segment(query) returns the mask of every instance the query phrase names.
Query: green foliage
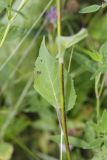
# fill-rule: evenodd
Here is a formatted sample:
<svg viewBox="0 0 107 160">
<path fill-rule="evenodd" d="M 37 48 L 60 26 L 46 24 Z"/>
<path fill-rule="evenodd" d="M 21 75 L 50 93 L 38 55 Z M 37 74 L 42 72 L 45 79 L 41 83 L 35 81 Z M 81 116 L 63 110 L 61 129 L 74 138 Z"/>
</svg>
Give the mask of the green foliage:
<svg viewBox="0 0 107 160">
<path fill-rule="evenodd" d="M 98 11 L 101 7 L 100 5 L 93 5 L 89 6 L 80 10 L 80 13 L 90 13 Z"/>
<path fill-rule="evenodd" d="M 58 66 L 58 60 L 54 57 L 51 56 L 48 51 L 45 45 L 45 39 L 43 39 L 40 49 L 38 58 L 37 59 L 35 65 L 35 78 L 34 87 L 51 105 L 55 107 L 55 108 L 60 107 L 60 96 L 59 81 Z M 74 85 L 72 80 L 66 70 L 65 73 L 65 100 L 66 110 L 70 110 L 74 106 L 76 98 L 76 94 L 74 89 Z"/>
<path fill-rule="evenodd" d="M 106 14 L 107 1 L 105 0 L 101 3 L 96 0 L 90 1 L 72 1 L 70 0 L 62 2 L 62 18 L 61 27 L 63 36 L 58 37 L 56 36 L 57 28 L 56 21 L 52 23 L 47 15 L 56 4 L 56 2 L 51 0 L 46 0 L 42 1 L 38 0 L 33 1 L 23 0 L 0 0 L 0 41 L 2 44 L 0 50 L 0 160 L 12 160 L 17 159 L 26 160 L 28 159 L 59 160 L 60 145 L 60 129 L 55 109 L 50 106 L 60 107 L 59 88 L 59 71 L 58 56 L 64 56 L 65 65 L 64 73 L 65 85 L 64 83 L 65 97 L 65 102 L 67 122 L 70 146 L 72 146 L 72 150 L 71 152 L 73 160 L 84 160 L 88 159 L 97 160 L 106 160 L 107 154 L 107 129 L 106 125 L 107 121 L 107 113 L 106 109 L 107 99 L 107 84 L 106 80 L 107 62 L 107 12 Z M 36 67 L 35 69 L 34 82 L 35 80 L 34 89 L 32 82 L 28 83 L 32 76 L 34 66 L 34 62 Z M 99 101 L 99 119 L 96 118 L 96 105 Z M 61 55 L 58 54 L 58 45 L 61 45 Z M 63 153 L 63 160 L 67 160 L 65 150 Z M 42 37 L 46 37 L 46 46 L 45 44 L 45 40 L 41 43 Z M 78 14 L 79 8 L 82 8 L 79 13 L 89 13 L 87 14 Z M 60 119 L 60 110 L 57 109 L 58 113 Z M 89 80 L 91 76 L 94 80 Z M 80 29 L 84 27 L 88 29 Z M 57 58 L 55 57 L 57 53 Z M 37 59 L 36 64 L 35 59 Z"/>
<path fill-rule="evenodd" d="M 106 60 L 107 56 L 107 42 L 105 42 L 100 48 L 99 52 L 103 55 L 103 63 L 107 64 L 105 63 L 107 63 L 107 58 Z"/>
<path fill-rule="evenodd" d="M 66 37 L 63 36 L 57 37 L 56 42 L 57 40 L 57 44 L 59 47 L 59 44 L 61 48 L 61 52 L 62 53 L 58 53 L 58 55 L 57 57 L 59 57 L 64 54 L 66 49 L 71 47 L 72 46 L 76 44 L 88 36 L 88 33 L 86 29 L 83 29 L 76 34 L 72 36 Z M 59 54 L 60 54 L 61 54 L 60 56 Z"/>
<path fill-rule="evenodd" d="M 94 160 L 103 160 L 101 159 L 106 160 L 107 154 L 107 148 L 104 146 L 103 145 L 100 151 L 97 152 L 99 153 L 95 153 L 97 154 L 91 159 Z"/>
<path fill-rule="evenodd" d="M 89 122 L 87 122 L 84 130 L 84 135 L 87 142 L 89 142 L 89 143 L 94 141 L 96 137 L 96 135 L 95 130 L 93 126 L 93 122 L 91 121 Z M 91 136 L 90 137 L 90 135 L 91 135 Z"/>
<path fill-rule="evenodd" d="M 99 14 L 95 16 L 94 16 L 90 22 L 90 24 L 88 26 L 90 35 L 96 40 L 97 40 L 101 43 L 104 43 L 107 39 L 107 33 L 106 35 L 107 29 L 107 23 L 106 18 L 107 20 L 107 15 L 105 14 L 104 16 L 100 16 Z M 101 25 L 102 24 L 104 25 Z"/>
<path fill-rule="evenodd" d="M 107 66 L 107 59 L 106 61 L 107 54 L 106 50 L 107 46 L 107 42 L 106 42 L 100 47 L 99 52 L 100 54 L 98 55 L 100 55 L 102 60 L 98 67 L 98 69 L 97 69 L 92 77 L 93 78 L 94 78 L 101 73 L 102 73 L 106 72 Z"/>
<path fill-rule="evenodd" d="M 42 40 L 44 41 L 42 41 L 39 53 L 39 56 L 37 60 L 36 59 L 35 68 L 35 79 L 34 86 L 37 91 L 44 97 L 49 101 L 49 103 L 55 107 L 58 107 L 59 106 L 58 102 L 59 104 L 59 87 L 58 70 L 57 72 L 58 65 L 57 60 L 49 54 L 47 49 L 45 45 L 45 39 Z"/>
<path fill-rule="evenodd" d="M 95 139 L 91 142 L 87 142 L 79 138 L 75 137 L 69 137 L 69 143 L 74 147 L 85 149 L 94 149 L 100 147 L 100 146 L 102 143 L 103 142 L 101 138 L 97 139 Z M 50 139 L 57 143 L 58 144 L 60 144 L 60 137 L 61 136 L 58 135 L 50 137 Z"/>
<path fill-rule="evenodd" d="M 7 36 L 11 26 L 13 23 L 18 14 L 21 10 L 26 4 L 28 1 L 29 0 L 22 0 L 24 1 L 20 2 L 18 9 L 17 7 L 17 11 L 13 16 L 11 11 L 12 9 L 11 10 L 12 5 L 11 7 L 12 3 L 12 1 L 8 1 L 7 6 L 9 7 L 7 8 L 8 20 L 9 20 L 4 32 L 2 35 L 0 43 L 0 48 L 1 48 Z"/>
<path fill-rule="evenodd" d="M 88 56 L 89 55 L 94 61 L 101 62 L 102 60 L 102 55 L 98 54 L 100 53 L 96 53 L 88 51 L 86 52 Z"/>
<path fill-rule="evenodd" d="M 0 142 L 0 160 L 10 160 L 11 157 L 13 152 L 13 146 L 11 144 L 4 142 Z"/>
<path fill-rule="evenodd" d="M 7 8 L 7 4 L 6 0 L 2 1 L 3 0 L 0 0 L 0 12 L 5 8 Z"/>
<path fill-rule="evenodd" d="M 107 117 L 107 111 L 105 110 L 104 109 L 101 119 L 100 118 L 99 122 L 96 126 L 95 124 L 95 128 L 98 133 L 98 134 L 102 134 L 104 136 L 107 132 L 107 127 L 106 123 Z"/>
<path fill-rule="evenodd" d="M 97 62 L 102 62 L 102 58 L 103 58 L 101 54 L 93 51 L 93 52 L 83 48 L 84 49 L 81 49 L 84 53 L 88 55 L 91 59 Z"/>
</svg>

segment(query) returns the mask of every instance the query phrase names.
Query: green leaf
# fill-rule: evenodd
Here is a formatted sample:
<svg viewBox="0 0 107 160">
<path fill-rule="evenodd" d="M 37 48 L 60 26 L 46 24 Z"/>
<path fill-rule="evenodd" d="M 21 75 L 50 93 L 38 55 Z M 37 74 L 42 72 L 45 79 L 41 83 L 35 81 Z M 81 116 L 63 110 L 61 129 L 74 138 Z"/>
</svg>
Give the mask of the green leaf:
<svg viewBox="0 0 107 160">
<path fill-rule="evenodd" d="M 106 133 L 107 133 L 107 110 L 104 110 L 102 116 L 99 126 L 101 127 L 101 132 Z"/>
<path fill-rule="evenodd" d="M 102 142 L 102 139 L 101 138 L 97 139 L 95 139 L 91 142 L 90 143 L 75 137 L 69 137 L 69 143 L 76 147 L 82 148 L 85 149 L 92 149 L 96 148 L 100 146 Z"/>
<path fill-rule="evenodd" d="M 63 36 L 57 37 L 56 41 L 58 46 L 61 46 L 61 53 L 59 53 L 57 57 L 58 57 L 62 56 L 65 52 L 66 49 L 71 47 L 72 46 L 76 44 L 88 36 L 88 33 L 86 29 L 83 29 L 76 34 L 72 36 L 67 37 Z"/>
<path fill-rule="evenodd" d="M 94 141 L 90 143 L 83 140 L 79 138 L 71 136 L 71 138 L 69 135 L 69 142 L 72 146 L 85 149 L 93 149 L 99 147 L 103 141 L 101 138 L 93 140 Z M 58 144 L 60 144 L 60 135 L 55 135 L 57 136 L 52 136 L 50 137 L 51 139 L 52 140 Z"/>
<path fill-rule="evenodd" d="M 89 144 L 86 148 L 87 149 L 94 149 L 100 147 L 103 142 L 103 139 L 101 138 L 97 138 L 95 139 L 91 142 Z"/>
<path fill-rule="evenodd" d="M 88 146 L 88 143 L 83 140 L 80 139 L 75 137 L 69 137 L 69 142 L 72 146 L 82 148 L 86 148 L 84 147 Z M 60 135 L 54 135 L 56 136 L 51 136 L 50 139 L 55 142 L 55 143 L 60 144 Z M 63 143 L 64 143 L 64 142 L 63 141 Z"/>
<path fill-rule="evenodd" d="M 92 121 L 88 121 L 90 122 L 87 122 L 84 130 L 84 135 L 85 139 L 89 142 L 93 142 L 93 140 L 95 140 L 96 135 L 95 130 L 93 126 L 93 122 Z M 91 136 L 90 137 L 90 135 L 91 135 Z"/>
<path fill-rule="evenodd" d="M 69 110 L 73 108 L 75 104 L 77 96 L 76 95 L 75 89 L 74 86 L 74 82 L 71 77 L 67 72 L 66 70 L 65 72 L 65 104 L 66 110 Z"/>
<path fill-rule="evenodd" d="M 88 50 L 84 48 L 81 48 L 79 47 L 82 52 L 86 54 L 93 60 L 97 62 L 102 62 L 103 57 L 102 54 L 101 54 L 97 52 L 93 52 Z"/>
<path fill-rule="evenodd" d="M 4 142 L 0 142 L 0 160 L 9 160 L 11 157 L 13 152 L 13 148 L 11 144 Z"/>
<path fill-rule="evenodd" d="M 81 54 L 77 52 L 74 53 L 74 58 L 77 63 L 82 66 L 83 66 L 84 69 L 90 71 L 88 72 L 92 72 L 92 73 L 96 71 L 96 67 L 97 68 L 95 63 L 85 55 L 81 53 Z"/>
<path fill-rule="evenodd" d="M 82 9 L 81 9 L 79 13 L 90 13 L 98 11 L 101 7 L 100 5 L 92 5 L 87 7 L 86 7 Z"/>
<path fill-rule="evenodd" d="M 107 61 L 107 40 L 100 48 L 99 52 L 103 55 L 103 63 L 106 63 Z"/>
<path fill-rule="evenodd" d="M 96 53 L 89 51 L 88 50 L 86 54 L 90 56 L 93 60 L 97 62 L 101 62 L 102 60 L 102 55 L 96 52 Z"/>
<path fill-rule="evenodd" d="M 99 155 L 95 155 L 91 160 L 102 160 L 102 157 L 100 153 L 97 154 Z"/>
<path fill-rule="evenodd" d="M 60 107 L 60 97 L 59 78 L 59 72 L 58 65 L 59 67 L 58 60 L 56 60 L 56 58 L 51 56 L 48 51 L 45 45 L 45 39 L 43 39 L 40 49 L 38 58 L 37 59 L 35 65 L 35 76 L 34 87 L 38 93 L 48 101 L 52 106 L 56 107 Z M 74 105 L 76 100 L 76 94 L 74 89 L 74 85 L 72 80 L 69 74 L 68 74 L 66 70 L 64 75 L 65 77 L 65 100 L 66 110 L 72 109 Z"/>
<path fill-rule="evenodd" d="M 97 70 L 96 70 L 94 74 L 91 78 L 92 79 L 96 77 L 99 73 L 105 73 L 107 70 L 107 42 L 106 42 L 101 46 L 99 52 L 101 56 L 102 54 L 102 63 L 99 64 L 101 65 L 99 65 Z"/>
<path fill-rule="evenodd" d="M 98 66 L 98 70 L 97 68 L 96 70 L 93 75 L 92 74 L 91 80 L 95 78 L 95 77 L 101 73 L 102 74 L 106 72 L 107 70 L 107 64 L 106 63 L 102 64 L 102 63 Z"/>
<path fill-rule="evenodd" d="M 87 148 L 88 144 L 88 143 L 81 139 L 74 137 L 69 137 L 69 143 L 75 147 L 83 148 L 83 149 Z"/>
<path fill-rule="evenodd" d="M 91 159 L 94 160 L 106 160 L 107 158 L 107 148 L 103 145 L 101 149 L 98 150 L 98 152 L 96 152 L 95 156 Z"/>
<path fill-rule="evenodd" d="M 59 84 L 58 67 L 58 63 L 56 59 L 50 55 L 45 45 L 45 39 L 43 39 L 39 52 L 39 55 L 36 61 L 35 66 L 35 78 L 34 87 L 39 94 L 40 92 L 40 95 L 46 99 L 51 105 L 55 107 L 59 107 L 60 106 L 59 101 Z"/>
<path fill-rule="evenodd" d="M 102 134 L 106 134 L 107 132 L 107 111 L 105 110 L 104 110 L 101 118 L 98 124 L 95 125 L 95 128 L 98 133 Z"/>
</svg>

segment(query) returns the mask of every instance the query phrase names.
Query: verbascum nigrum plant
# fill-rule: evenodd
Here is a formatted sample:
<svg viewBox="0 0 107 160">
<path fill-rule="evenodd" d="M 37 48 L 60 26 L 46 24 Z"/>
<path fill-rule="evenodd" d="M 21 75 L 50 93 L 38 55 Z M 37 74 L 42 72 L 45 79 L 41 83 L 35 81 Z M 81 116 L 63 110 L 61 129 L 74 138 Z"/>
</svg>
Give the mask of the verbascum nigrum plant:
<svg viewBox="0 0 107 160">
<path fill-rule="evenodd" d="M 71 0 L 0 0 L 0 160 L 85 160 L 106 160 L 107 154 L 107 72 L 107 0 L 92 0 L 94 1 Z"/>
</svg>

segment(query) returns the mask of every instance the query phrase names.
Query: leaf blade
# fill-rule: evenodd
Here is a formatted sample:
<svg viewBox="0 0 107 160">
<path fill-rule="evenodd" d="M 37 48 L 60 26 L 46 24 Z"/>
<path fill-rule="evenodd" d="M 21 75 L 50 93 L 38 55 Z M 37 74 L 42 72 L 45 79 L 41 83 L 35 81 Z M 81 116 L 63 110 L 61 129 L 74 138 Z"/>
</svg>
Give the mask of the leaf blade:
<svg viewBox="0 0 107 160">
<path fill-rule="evenodd" d="M 80 10 L 79 13 L 85 14 L 86 13 L 90 13 L 98 11 L 101 7 L 100 5 L 93 5 L 86 7 Z"/>
<path fill-rule="evenodd" d="M 37 92 L 53 106 L 56 108 L 56 107 L 60 107 L 60 87 L 59 82 L 60 84 L 59 77 L 59 65 L 58 60 L 54 57 L 51 56 L 48 51 L 45 45 L 45 39 L 43 39 L 39 52 L 39 55 L 36 61 L 35 66 L 35 74 L 34 87 Z M 74 106 L 76 99 L 76 95 L 72 78 L 70 76 L 67 71 L 64 71 L 64 76 L 65 82 L 64 80 L 65 98 L 65 102 L 66 110 L 70 110 Z"/>
</svg>

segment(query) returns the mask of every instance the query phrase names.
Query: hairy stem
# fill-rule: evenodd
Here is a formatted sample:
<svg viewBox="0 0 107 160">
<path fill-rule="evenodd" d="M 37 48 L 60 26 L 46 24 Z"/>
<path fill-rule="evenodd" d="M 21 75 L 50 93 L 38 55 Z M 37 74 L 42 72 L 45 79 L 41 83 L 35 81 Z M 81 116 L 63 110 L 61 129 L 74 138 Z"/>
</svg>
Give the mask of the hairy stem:
<svg viewBox="0 0 107 160">
<path fill-rule="evenodd" d="M 65 112 L 65 105 L 64 90 L 64 59 L 63 57 L 59 57 L 59 74 L 60 80 L 59 78 L 60 82 L 59 80 L 60 86 L 60 103 L 61 107 L 60 105 L 61 109 L 61 122 L 62 128 L 64 139 L 65 144 L 66 148 L 67 159 L 70 160 L 71 160 L 71 156 L 70 151 L 68 138 L 67 129 L 66 117 Z M 57 4 L 58 16 L 58 36 L 61 36 L 61 0 L 57 0 Z M 61 50 L 60 43 L 58 47 L 58 52 L 61 53 Z"/>
</svg>

